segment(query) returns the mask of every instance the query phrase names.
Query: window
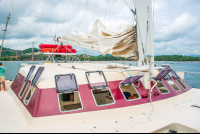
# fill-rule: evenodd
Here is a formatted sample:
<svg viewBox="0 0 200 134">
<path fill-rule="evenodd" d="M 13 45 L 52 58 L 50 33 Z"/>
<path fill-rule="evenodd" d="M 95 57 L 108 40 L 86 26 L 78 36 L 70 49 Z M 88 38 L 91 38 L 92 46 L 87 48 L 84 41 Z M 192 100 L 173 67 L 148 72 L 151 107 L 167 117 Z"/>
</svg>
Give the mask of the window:
<svg viewBox="0 0 200 134">
<path fill-rule="evenodd" d="M 140 99 L 141 98 L 138 92 L 133 84 L 129 85 L 129 84 L 125 85 L 120 85 L 119 88 L 120 88 L 123 95 L 126 100 L 133 100 Z"/>
<path fill-rule="evenodd" d="M 138 80 L 143 77 L 143 75 L 136 75 L 134 76 L 130 76 L 128 77 L 120 83 L 119 87 L 124 97 L 127 101 L 139 99 L 141 98 L 140 95 L 136 89 L 133 83 L 137 82 L 137 80 L 138 82 L 138 87 L 140 83 L 141 85 L 140 80 L 139 82 Z"/>
<path fill-rule="evenodd" d="M 25 81 L 20 91 L 19 96 L 21 99 L 22 97 L 23 96 L 28 84 L 31 77 L 33 73 L 33 71 L 34 71 L 36 66 L 31 66 L 31 67 L 25 79 Z"/>
<path fill-rule="evenodd" d="M 35 90 L 36 86 L 39 81 L 40 77 L 42 74 L 44 70 L 44 67 L 39 67 L 33 79 L 32 79 L 30 88 L 29 88 L 27 93 L 24 99 L 24 102 L 27 106 Z"/>
<path fill-rule="evenodd" d="M 158 89 L 162 94 L 166 94 L 170 92 L 169 91 L 168 88 L 164 85 L 162 81 L 157 81 L 157 85 L 156 86 Z M 155 83 L 154 82 L 154 84 L 155 84 Z"/>
<path fill-rule="evenodd" d="M 78 87 L 75 75 L 73 74 L 63 74 L 61 75 L 56 75 L 55 78 L 56 88 L 57 92 L 61 92 L 58 95 L 58 100 L 61 112 L 67 112 L 71 111 L 80 110 L 83 108 L 79 92 L 75 90 L 78 90 Z"/>
<path fill-rule="evenodd" d="M 109 88 L 106 87 L 105 89 L 101 88 L 103 89 L 92 89 L 91 91 L 93 95 L 95 102 L 97 105 L 97 106 L 101 106 L 106 105 L 114 104 L 115 102 Z"/>
<path fill-rule="evenodd" d="M 23 95 L 25 90 L 26 90 L 26 88 L 28 84 L 29 83 L 25 82 L 24 83 L 21 90 L 20 91 L 19 96 L 21 99 Z"/>
<path fill-rule="evenodd" d="M 82 103 L 81 101 L 79 92 L 75 91 L 74 93 L 62 93 L 58 94 L 58 97 L 60 109 L 61 112 L 66 112 L 70 111 L 81 110 L 82 108 Z"/>
</svg>

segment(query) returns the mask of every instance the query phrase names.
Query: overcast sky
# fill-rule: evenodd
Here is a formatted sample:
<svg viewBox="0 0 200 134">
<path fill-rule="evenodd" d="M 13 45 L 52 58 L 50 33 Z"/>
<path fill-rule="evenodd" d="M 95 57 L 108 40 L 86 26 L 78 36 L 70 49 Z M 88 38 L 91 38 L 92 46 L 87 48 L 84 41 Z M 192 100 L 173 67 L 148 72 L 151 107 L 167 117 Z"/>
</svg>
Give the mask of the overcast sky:
<svg viewBox="0 0 200 134">
<path fill-rule="evenodd" d="M 12 9 L 11 18 L 9 22 L 5 40 L 4 47 L 8 47 L 14 49 L 21 50 L 32 47 L 32 41 L 38 49 L 40 43 L 53 43 L 53 35 L 62 36 L 63 34 L 67 34 L 77 30 L 80 26 L 84 32 L 89 33 L 92 25 L 95 20 L 104 18 L 106 12 L 113 4 L 115 0 L 45 0 L 14 0 Z M 154 29 L 154 45 L 155 55 L 189 55 L 196 54 L 200 55 L 200 5 L 200 0 L 155 0 Z M 106 16 L 104 24 L 108 27 L 116 26 L 122 24 L 132 24 L 133 22 L 132 14 L 126 5 L 123 0 L 117 0 L 115 4 L 107 16 Z M 10 10 L 12 0 L 0 0 L 0 44 L 2 40 L 6 22 L 6 20 Z M 93 55 L 98 55 L 101 54 L 93 51 L 85 50 L 85 53 Z M 78 53 L 84 53 L 84 49 L 77 48 Z M 125 0 L 130 4 L 132 4 L 134 0 Z"/>
</svg>

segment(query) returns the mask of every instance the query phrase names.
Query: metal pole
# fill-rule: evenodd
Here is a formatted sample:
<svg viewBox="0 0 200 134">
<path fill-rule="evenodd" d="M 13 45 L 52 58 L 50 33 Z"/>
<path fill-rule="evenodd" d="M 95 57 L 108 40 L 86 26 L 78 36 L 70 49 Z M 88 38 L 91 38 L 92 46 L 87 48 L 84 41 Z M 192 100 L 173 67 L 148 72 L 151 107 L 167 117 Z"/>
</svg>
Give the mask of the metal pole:
<svg viewBox="0 0 200 134">
<path fill-rule="evenodd" d="M 9 16 L 7 18 L 7 22 L 5 28 L 6 29 L 2 31 L 4 31 L 4 34 L 1 46 L 0 53 L 0 58 L 1 56 L 2 48 L 3 46 L 6 33 L 9 20 L 10 20 L 10 16 L 13 3 L 13 0 L 12 1 L 11 8 L 10 9 Z"/>
<path fill-rule="evenodd" d="M 185 83 L 186 81 L 186 73 L 188 72 L 184 72 L 184 73 Z"/>
<path fill-rule="evenodd" d="M 33 58 L 34 55 L 34 49 L 33 51 L 34 47 L 34 43 L 33 41 L 32 50 L 32 64 L 34 62 L 34 58 L 33 60 L 34 57 Z"/>
</svg>

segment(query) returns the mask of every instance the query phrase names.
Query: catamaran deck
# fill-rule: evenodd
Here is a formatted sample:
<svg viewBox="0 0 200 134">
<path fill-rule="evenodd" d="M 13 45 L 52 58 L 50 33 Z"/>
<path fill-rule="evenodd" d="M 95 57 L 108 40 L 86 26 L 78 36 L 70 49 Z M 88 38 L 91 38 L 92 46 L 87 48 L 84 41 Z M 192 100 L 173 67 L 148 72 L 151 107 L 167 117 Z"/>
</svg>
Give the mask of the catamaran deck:
<svg viewBox="0 0 200 134">
<path fill-rule="evenodd" d="M 11 89 L 7 92 L 0 92 L 0 108 L 1 106 L 0 115 L 0 133 L 7 132 L 57 132 L 89 132 L 87 133 L 96 132 L 146 132 L 152 132 L 173 123 L 178 123 L 194 129 L 200 132 L 200 108 L 192 107 L 190 105 L 195 105 L 200 106 L 200 89 L 193 89 L 189 91 L 180 95 L 167 99 L 159 101 L 153 102 L 154 107 L 154 111 L 150 121 L 147 120 L 152 109 L 150 103 L 140 105 L 121 108 L 90 112 L 66 115 L 62 115 L 36 118 L 34 119 L 35 123 L 29 124 L 26 119 L 31 117 L 25 110 L 27 109 L 18 109 L 18 107 L 23 107 L 16 105 L 18 100 L 16 99 L 15 95 Z M 53 119 L 54 123 L 52 124 Z"/>
</svg>

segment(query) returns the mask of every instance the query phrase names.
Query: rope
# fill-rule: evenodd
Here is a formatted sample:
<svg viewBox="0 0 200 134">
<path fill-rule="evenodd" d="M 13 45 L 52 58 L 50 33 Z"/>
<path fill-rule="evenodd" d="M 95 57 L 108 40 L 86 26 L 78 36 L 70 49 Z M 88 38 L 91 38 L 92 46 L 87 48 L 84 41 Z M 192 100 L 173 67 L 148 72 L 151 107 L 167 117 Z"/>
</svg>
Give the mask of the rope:
<svg viewBox="0 0 200 134">
<path fill-rule="evenodd" d="M 56 26 L 55 34 L 56 36 L 57 28 L 57 24 L 58 18 L 59 8 L 60 0 L 59 0 L 58 7 L 57 15 Z"/>
<path fill-rule="evenodd" d="M 88 33 L 87 28 L 87 17 L 88 7 L 87 5 L 86 16 L 86 35 Z M 87 1 L 88 3 L 88 0 Z"/>
<path fill-rule="evenodd" d="M 81 0 L 79 0 L 78 6 L 73 18 L 69 31 L 69 35 L 70 34 L 72 25 L 74 21 L 74 19 L 78 10 L 79 5 L 80 5 Z"/>
<path fill-rule="evenodd" d="M 116 12 L 116 8 L 114 4 L 115 13 L 116 17 L 117 25 L 118 27 L 118 18 Z"/>
<path fill-rule="evenodd" d="M 129 77 L 133 77 L 133 76 L 125 67 L 126 72 L 128 73 Z"/>
<path fill-rule="evenodd" d="M 116 0 L 115 1 L 105 16 L 102 20 L 102 23 L 103 21 L 110 11 L 116 2 Z"/>
<path fill-rule="evenodd" d="M 79 26 L 80 27 L 83 17 L 85 13 L 86 9 L 88 5 L 88 1 L 87 1 L 84 12 L 81 19 Z"/>
<path fill-rule="evenodd" d="M 153 2 L 153 32 L 154 30 L 154 8 L 155 0 Z"/>
<path fill-rule="evenodd" d="M 13 0 L 12 0 L 11 8 L 10 9 L 10 13 L 12 8 L 13 2 Z"/>
<path fill-rule="evenodd" d="M 148 120 L 151 121 L 150 118 L 154 111 L 154 109 L 152 101 L 152 91 L 155 87 L 157 84 L 157 83 L 153 78 L 152 80 L 156 83 L 154 85 L 149 92 L 151 105 L 152 107 L 152 111 L 150 115 L 149 116 Z"/>
<path fill-rule="evenodd" d="M 109 11 L 109 16 L 110 28 L 111 28 L 110 16 L 110 12 Z M 109 0 L 108 1 L 108 9 L 109 7 Z"/>
</svg>

